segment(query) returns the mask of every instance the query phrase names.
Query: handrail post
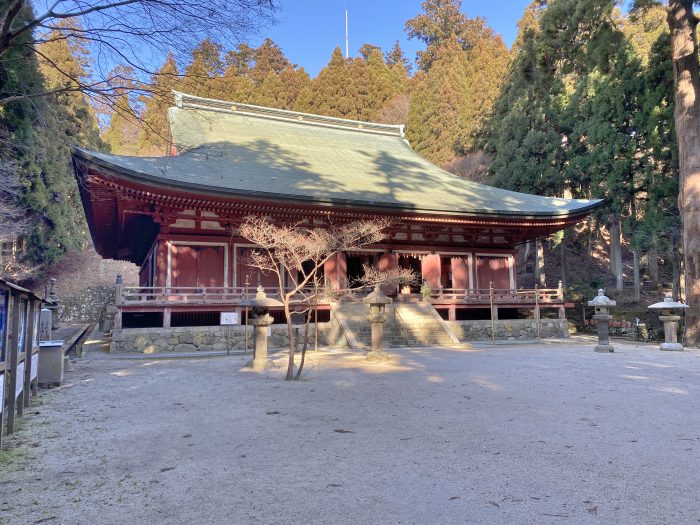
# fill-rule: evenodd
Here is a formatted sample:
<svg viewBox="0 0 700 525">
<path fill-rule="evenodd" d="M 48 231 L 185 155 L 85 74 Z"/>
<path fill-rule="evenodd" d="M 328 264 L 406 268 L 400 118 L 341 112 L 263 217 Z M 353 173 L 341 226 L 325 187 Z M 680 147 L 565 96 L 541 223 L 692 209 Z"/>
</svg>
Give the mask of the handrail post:
<svg viewBox="0 0 700 525">
<path fill-rule="evenodd" d="M 537 339 L 541 339 L 541 325 L 540 320 L 541 314 L 539 304 L 539 295 L 538 286 L 536 283 L 535 288 L 535 307 L 534 312 L 536 324 Z"/>
<path fill-rule="evenodd" d="M 244 354 L 247 355 L 249 345 L 248 326 L 248 314 L 249 310 L 247 306 L 245 308 L 245 318 L 244 333 L 245 345 L 244 350 Z M 247 301 L 248 297 L 249 275 L 246 275 L 244 290 L 244 294 L 243 295 L 244 301 Z"/>
<path fill-rule="evenodd" d="M 492 342 L 495 342 L 495 331 L 494 308 L 493 284 L 491 281 L 489 284 L 489 294 L 490 304 L 491 322 Z"/>
<path fill-rule="evenodd" d="M 10 379 L 8 387 L 7 426 L 6 425 L 7 433 L 10 434 L 14 432 L 16 414 L 17 410 L 17 398 L 15 394 L 17 389 L 18 348 L 20 321 L 20 310 L 21 304 L 20 293 L 12 291 L 9 298 L 8 306 L 11 306 L 8 315 L 10 323 L 9 330 L 9 335 L 7 339 L 8 345 L 6 351 L 8 358 L 7 362 L 10 375 Z"/>
<path fill-rule="evenodd" d="M 121 281 L 119 280 L 118 279 L 115 285 L 115 302 L 116 306 L 122 305 L 124 300 L 123 295 L 123 285 Z"/>
<path fill-rule="evenodd" d="M 560 279 L 558 282 L 557 295 L 557 297 L 560 301 L 563 300 L 564 296 L 563 289 L 563 283 Z"/>
</svg>

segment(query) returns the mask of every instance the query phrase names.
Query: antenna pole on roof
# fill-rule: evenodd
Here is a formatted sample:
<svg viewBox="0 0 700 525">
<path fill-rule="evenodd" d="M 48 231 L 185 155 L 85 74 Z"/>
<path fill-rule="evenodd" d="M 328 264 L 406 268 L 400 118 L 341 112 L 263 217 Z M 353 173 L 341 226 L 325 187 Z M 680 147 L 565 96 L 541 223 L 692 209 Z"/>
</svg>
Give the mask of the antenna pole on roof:
<svg viewBox="0 0 700 525">
<path fill-rule="evenodd" d="M 349 58 L 349 40 L 348 21 L 348 17 L 347 0 L 346 0 L 345 5 L 345 28 L 346 32 L 345 39 L 345 55 L 346 59 Z"/>
</svg>

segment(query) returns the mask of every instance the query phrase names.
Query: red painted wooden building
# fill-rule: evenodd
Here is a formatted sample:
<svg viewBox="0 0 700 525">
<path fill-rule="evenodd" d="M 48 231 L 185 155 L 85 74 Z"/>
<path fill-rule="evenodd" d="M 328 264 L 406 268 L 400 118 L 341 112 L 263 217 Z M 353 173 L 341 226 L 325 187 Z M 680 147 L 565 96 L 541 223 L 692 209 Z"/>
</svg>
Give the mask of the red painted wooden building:
<svg viewBox="0 0 700 525">
<path fill-rule="evenodd" d="M 254 246 L 234 233 L 246 216 L 259 215 L 282 221 L 315 225 L 390 216 L 393 224 L 385 242 L 355 252 L 338 254 L 323 268 L 326 281 L 335 288 L 348 287 L 366 262 L 385 268 L 398 265 L 414 268 L 433 291 L 433 303 L 454 318 L 463 310 L 483 309 L 494 297 L 483 298 L 488 289 L 495 290 L 500 308 L 516 308 L 534 299 L 518 293 L 514 272 L 514 250 L 517 243 L 540 238 L 581 221 L 600 202 L 534 196 L 508 191 L 463 180 L 426 161 L 412 150 L 404 136 L 403 127 L 347 120 L 206 99 L 175 93 L 175 105 L 168 112 L 173 144 L 172 156 L 147 158 L 110 155 L 74 148 L 73 159 L 89 227 L 97 252 L 106 258 L 130 261 L 141 267 L 139 288 L 119 289 L 117 326 L 181 326 L 189 324 L 218 324 L 218 312 L 236 309 L 246 286 L 274 286 L 274 281 L 245 265 L 246 255 Z M 554 291 L 540 300 L 561 306 L 561 294 Z M 400 298 L 410 301 L 411 293 Z"/>
</svg>

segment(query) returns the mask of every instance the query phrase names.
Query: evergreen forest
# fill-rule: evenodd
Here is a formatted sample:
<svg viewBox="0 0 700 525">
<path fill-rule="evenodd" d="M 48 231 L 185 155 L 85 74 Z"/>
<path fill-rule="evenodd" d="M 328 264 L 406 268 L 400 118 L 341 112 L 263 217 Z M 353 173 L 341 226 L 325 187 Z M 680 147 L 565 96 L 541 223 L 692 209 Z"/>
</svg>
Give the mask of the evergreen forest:
<svg viewBox="0 0 700 525">
<path fill-rule="evenodd" d="M 90 86 L 94 62 L 90 45 L 79 37 L 80 20 L 66 20 L 59 38 L 43 38 L 36 54 L 17 41 L 0 55 L 0 169 L 2 200 L 0 242 L 23 234 L 24 266 L 38 271 L 59 260 L 66 251 L 87 245 L 88 236 L 70 160 L 70 145 L 120 154 L 157 156 L 169 154 L 166 108 L 172 104 L 172 89 L 200 96 L 353 119 L 405 125 L 407 139 L 419 154 L 461 177 L 514 190 L 550 196 L 605 199 L 605 204 L 588 222 L 565 234 L 542 240 L 549 257 L 557 253 L 557 279 L 566 277 L 566 253 L 594 257 L 609 273 L 598 280 L 612 279 L 620 290 L 624 286 L 623 263 L 631 260 L 638 280 L 669 281 L 678 292 L 682 272 L 681 231 L 678 207 L 678 160 L 674 122 L 673 72 L 665 8 L 652 5 L 632 11 L 614 0 L 533 0 L 521 17 L 518 36 L 510 50 L 483 18 L 465 15 L 460 0 L 424 0 L 421 12 L 405 23 L 406 36 L 423 44 L 416 57 L 407 57 L 398 43 L 384 50 L 369 42 L 360 48 L 358 56 L 345 58 L 339 48 L 328 50 L 328 64 L 313 78 L 269 38 L 256 47 L 245 43 L 229 46 L 209 36 L 197 42 L 186 57 L 173 51 L 147 75 L 128 63 L 118 64 L 109 75 L 109 88 L 100 92 L 82 88 L 60 89 L 72 82 Z M 567 285 L 598 286 L 596 280 L 573 273 Z M 5 275 L 17 270 L 4 266 Z"/>
</svg>

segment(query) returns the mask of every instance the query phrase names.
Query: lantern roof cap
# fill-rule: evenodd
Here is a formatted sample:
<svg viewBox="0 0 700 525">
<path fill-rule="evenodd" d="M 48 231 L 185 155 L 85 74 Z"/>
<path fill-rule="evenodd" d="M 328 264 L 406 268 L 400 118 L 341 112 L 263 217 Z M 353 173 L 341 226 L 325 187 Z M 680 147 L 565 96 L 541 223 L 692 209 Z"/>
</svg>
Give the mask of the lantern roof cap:
<svg viewBox="0 0 700 525">
<path fill-rule="evenodd" d="M 270 298 L 267 297 L 262 286 L 260 284 L 257 288 L 257 291 L 255 297 L 251 299 L 247 299 L 241 302 L 240 305 L 246 307 L 278 307 L 283 306 L 282 302 L 276 299 Z"/>
<path fill-rule="evenodd" d="M 599 289 L 596 297 L 592 300 L 588 302 L 588 306 L 597 307 L 607 307 L 616 306 L 616 301 L 611 299 L 606 296 L 603 289 Z"/>
<path fill-rule="evenodd" d="M 381 285 L 376 284 L 374 289 L 368 296 L 363 299 L 363 303 L 368 304 L 387 304 L 392 302 L 392 299 L 388 297 L 383 293 L 381 289 Z"/>
<path fill-rule="evenodd" d="M 665 295 L 664 300 L 653 304 L 648 307 L 650 309 L 681 309 L 688 308 L 688 305 L 677 301 L 674 301 L 670 292 L 667 292 Z"/>
</svg>

